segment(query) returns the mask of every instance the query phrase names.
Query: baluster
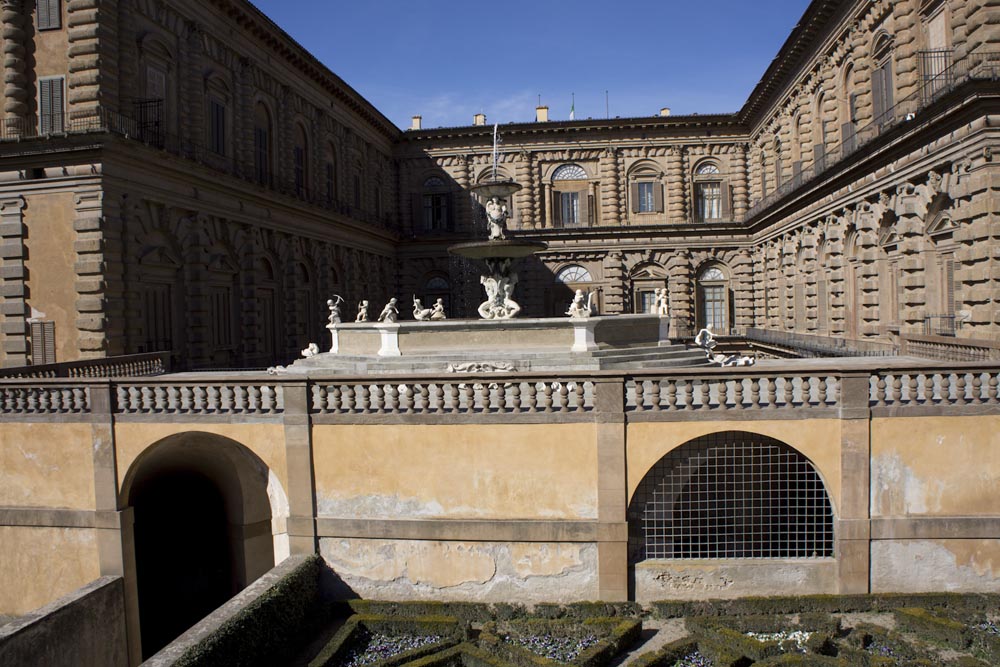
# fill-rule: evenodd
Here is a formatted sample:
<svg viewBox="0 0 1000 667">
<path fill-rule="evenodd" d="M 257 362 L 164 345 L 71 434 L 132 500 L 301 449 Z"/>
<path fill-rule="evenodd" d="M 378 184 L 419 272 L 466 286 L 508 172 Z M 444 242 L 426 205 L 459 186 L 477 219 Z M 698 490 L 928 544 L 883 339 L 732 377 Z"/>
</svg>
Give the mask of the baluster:
<svg viewBox="0 0 1000 667">
<path fill-rule="evenodd" d="M 444 384 L 435 383 L 431 385 L 429 385 L 433 391 L 434 412 L 440 414 L 444 412 L 445 407 Z"/>
<path fill-rule="evenodd" d="M 677 411 L 677 385 L 676 380 L 672 378 L 669 378 L 665 381 L 667 382 L 666 393 L 666 409 L 669 411 Z"/>
<path fill-rule="evenodd" d="M 956 389 L 956 394 L 955 405 L 964 405 L 967 403 L 966 396 L 966 373 L 958 373 L 956 379 L 955 385 Z"/>
<path fill-rule="evenodd" d="M 57 387 L 49 388 L 49 410 L 57 413 L 60 409 L 61 403 L 61 389 Z"/>
<path fill-rule="evenodd" d="M 710 391 L 710 386 L 709 382 L 703 379 L 700 383 L 699 387 L 700 399 L 700 409 L 707 409 L 711 408 Z"/>
<path fill-rule="evenodd" d="M 370 386 L 363 384 L 357 386 L 356 397 L 356 403 L 360 412 L 364 414 L 370 413 L 372 411 Z"/>
<path fill-rule="evenodd" d="M 989 377 L 987 391 L 987 403 L 993 404 L 997 402 L 998 398 L 998 379 L 997 374 L 990 372 Z"/>
<path fill-rule="evenodd" d="M 939 388 L 939 395 L 938 402 L 946 404 L 951 402 L 951 374 L 947 373 L 941 373 L 937 375 Z"/>
<path fill-rule="evenodd" d="M 353 413 L 356 409 L 356 390 L 354 385 L 348 384 L 343 386 L 341 398 L 343 410 L 346 413 Z"/>
<path fill-rule="evenodd" d="M 551 382 L 543 382 L 543 406 L 542 411 L 547 413 L 552 412 L 553 400 L 553 387 Z"/>
<path fill-rule="evenodd" d="M 634 381 L 635 393 L 635 407 L 636 411 L 642 411 L 646 410 L 644 391 L 644 387 L 645 381 L 637 379 Z"/>
<path fill-rule="evenodd" d="M 886 384 L 885 377 L 882 373 L 877 376 L 875 397 L 876 399 L 876 406 L 885 406 L 886 402 Z"/>
<path fill-rule="evenodd" d="M 196 412 L 203 412 L 206 408 L 206 397 L 207 393 L 205 387 L 196 385 L 192 388 L 193 392 L 192 400 L 193 404 L 193 410 Z"/>
<path fill-rule="evenodd" d="M 575 407 L 574 411 L 580 412 L 585 410 L 585 381 L 581 380 L 575 383 L 574 391 L 575 395 Z"/>
<path fill-rule="evenodd" d="M 792 377 L 785 377 L 783 380 L 783 407 L 793 407 L 794 401 L 794 382 Z"/>
<path fill-rule="evenodd" d="M 683 386 L 683 393 L 682 397 L 683 401 L 683 410 L 690 410 L 694 408 L 694 386 L 691 379 L 685 379 Z"/>
<path fill-rule="evenodd" d="M 908 404 L 914 404 L 919 403 L 917 374 L 909 373 L 907 377 L 906 391 Z"/>
<path fill-rule="evenodd" d="M 982 378 L 981 373 L 977 372 L 972 374 L 972 379 L 971 404 L 980 404 L 984 402 L 982 395 Z"/>
<path fill-rule="evenodd" d="M 460 393 L 460 386 L 456 383 L 452 383 L 449 385 L 450 399 L 447 410 L 457 412 L 461 410 Z"/>
<path fill-rule="evenodd" d="M 408 383 L 400 386 L 402 390 L 402 411 L 406 413 L 414 413 L 414 386 Z"/>
<path fill-rule="evenodd" d="M 663 394 L 662 379 L 657 379 L 655 380 L 650 380 L 650 393 L 649 397 L 650 405 L 650 409 L 657 412 L 662 410 Z"/>
<path fill-rule="evenodd" d="M 512 413 L 519 413 L 522 411 L 521 400 L 521 382 L 513 382 L 511 389 L 511 393 Z"/>
<path fill-rule="evenodd" d="M 557 409 L 560 411 L 565 411 L 568 407 L 568 400 L 569 388 L 567 382 L 560 382 L 559 384 Z"/>
<path fill-rule="evenodd" d="M 894 373 L 891 376 L 891 384 L 890 399 L 889 403 L 892 405 L 897 405 L 901 403 L 902 399 L 902 375 Z"/>
<path fill-rule="evenodd" d="M 760 398 L 761 382 L 766 381 L 762 378 L 750 378 L 750 408 L 755 410 L 760 409 Z"/>
<path fill-rule="evenodd" d="M 538 384 L 535 382 L 528 382 L 526 385 L 528 392 L 527 401 L 527 409 L 526 411 L 530 413 L 538 411 Z"/>
<path fill-rule="evenodd" d="M 720 379 L 715 383 L 716 387 L 718 406 L 719 410 L 727 410 L 730 408 L 729 403 L 729 380 L 725 379 Z"/>
<path fill-rule="evenodd" d="M 240 413 L 245 413 L 247 406 L 246 395 L 247 397 L 247 386 L 242 384 L 233 386 L 234 404 L 234 410 Z"/>
<path fill-rule="evenodd" d="M 384 394 L 386 404 L 386 408 L 389 413 L 394 414 L 398 413 L 400 405 L 399 388 L 394 384 L 386 384 Z"/>
<path fill-rule="evenodd" d="M 429 397 L 430 391 L 427 383 L 417 385 L 419 392 L 419 399 L 417 409 L 421 412 L 427 412 L 430 405 L 430 401 Z"/>
<path fill-rule="evenodd" d="M 153 392 L 151 388 L 147 385 L 143 385 L 140 390 L 141 411 L 147 413 L 152 412 L 154 407 Z"/>
<path fill-rule="evenodd" d="M 232 386 L 227 384 L 221 386 L 219 389 L 219 406 L 221 411 L 228 412 L 232 412 L 234 404 L 234 399 L 233 401 L 234 394 Z"/>
<path fill-rule="evenodd" d="M 921 387 L 922 397 L 923 403 L 933 403 L 934 399 L 936 384 L 936 376 L 932 373 L 922 374 Z"/>
<path fill-rule="evenodd" d="M 162 412 L 166 409 L 167 397 L 166 387 L 159 385 L 155 385 L 152 390 L 153 394 L 153 410 L 158 413 Z"/>
<path fill-rule="evenodd" d="M 141 394 L 139 388 L 133 385 L 128 386 L 129 402 L 129 408 L 130 412 L 137 413 L 141 411 Z"/>
<path fill-rule="evenodd" d="M 339 414 L 345 412 L 343 402 L 343 393 L 340 385 L 335 384 L 331 387 L 324 386 L 320 388 L 324 391 L 324 404 L 326 409 Z"/>
<path fill-rule="evenodd" d="M 86 391 L 80 387 L 74 387 L 72 390 L 73 397 L 72 404 L 74 412 L 82 412 L 86 410 L 87 406 L 87 400 Z M 120 402 L 122 396 L 120 387 L 116 388 L 116 393 Z"/>
<path fill-rule="evenodd" d="M 743 409 L 743 397 L 744 393 L 743 378 L 737 378 L 734 380 L 733 395 L 733 407 L 737 409 Z"/>
<path fill-rule="evenodd" d="M 261 401 L 261 412 L 265 413 L 274 411 L 277 406 L 277 399 L 275 386 L 269 385 L 263 385 L 260 387 Z"/>
<path fill-rule="evenodd" d="M 766 398 L 767 402 L 766 407 L 776 409 L 777 407 L 777 382 L 778 378 L 774 377 L 766 378 L 767 384 L 767 391 Z"/>
<path fill-rule="evenodd" d="M 255 385 L 251 385 L 248 390 L 248 410 L 255 413 L 261 409 L 261 391 L 259 386 Z"/>
<path fill-rule="evenodd" d="M 465 383 L 464 388 L 463 397 L 464 403 L 468 412 L 473 412 L 476 410 L 475 389 L 475 383 L 469 382 L 471 383 Z"/>
<path fill-rule="evenodd" d="M 44 404 L 43 389 L 37 387 L 31 389 L 29 396 L 29 412 L 39 412 Z"/>
</svg>

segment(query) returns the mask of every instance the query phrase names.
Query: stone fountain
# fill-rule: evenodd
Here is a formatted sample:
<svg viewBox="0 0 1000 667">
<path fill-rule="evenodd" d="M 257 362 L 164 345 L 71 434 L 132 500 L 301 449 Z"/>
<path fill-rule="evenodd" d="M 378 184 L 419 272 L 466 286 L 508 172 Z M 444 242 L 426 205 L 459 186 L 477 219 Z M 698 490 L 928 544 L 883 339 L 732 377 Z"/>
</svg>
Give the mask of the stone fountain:
<svg viewBox="0 0 1000 667">
<path fill-rule="evenodd" d="M 509 202 L 512 195 L 521 189 L 521 185 L 511 181 L 498 180 L 499 143 L 498 126 L 494 125 L 492 179 L 471 187 L 484 203 L 488 233 L 488 240 L 462 243 L 449 247 L 449 252 L 465 258 L 483 261 L 487 270 L 479 278 L 487 297 L 477 310 L 483 320 L 505 320 L 515 317 L 522 308 L 512 297 L 518 280 L 517 274 L 513 269 L 514 261 L 548 248 L 544 242 L 519 239 L 508 239 L 506 222 L 509 218 Z"/>
<path fill-rule="evenodd" d="M 378 321 L 368 321 L 368 301 L 362 302 L 355 322 L 340 321 L 341 299 L 329 301 L 331 346 L 328 352 L 319 352 L 318 345 L 312 343 L 292 366 L 273 369 L 281 373 L 329 374 L 406 373 L 469 373 L 531 371 L 576 372 L 620 368 L 690 366 L 707 364 L 703 351 L 669 341 L 669 313 L 662 311 L 647 314 L 592 316 L 591 300 L 579 290 L 567 310 L 568 317 L 544 318 L 517 318 L 522 308 L 513 297 L 518 281 L 515 262 L 547 248 L 544 242 L 507 237 L 510 197 L 522 187 L 517 183 L 497 179 L 499 137 L 494 126 L 492 179 L 471 188 L 484 202 L 488 232 L 487 239 L 457 244 L 447 248 L 452 255 L 482 262 L 484 269 L 480 277 L 487 298 L 476 308 L 480 319 L 444 319 L 443 308 L 437 318 L 414 297 L 413 321 L 398 321 L 397 299 L 392 299 L 383 309 Z"/>
</svg>

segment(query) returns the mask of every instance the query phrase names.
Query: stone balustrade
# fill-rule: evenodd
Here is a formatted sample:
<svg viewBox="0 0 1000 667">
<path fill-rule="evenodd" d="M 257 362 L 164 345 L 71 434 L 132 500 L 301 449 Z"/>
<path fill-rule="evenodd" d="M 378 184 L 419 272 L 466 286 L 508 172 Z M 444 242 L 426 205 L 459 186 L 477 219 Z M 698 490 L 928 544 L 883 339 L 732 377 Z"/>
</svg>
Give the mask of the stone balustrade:
<svg viewBox="0 0 1000 667">
<path fill-rule="evenodd" d="M 277 378 L 273 376 L 205 374 L 148 379 L 0 379 L 0 411 L 6 420 L 51 417 L 65 419 L 107 409 L 117 417 L 147 419 L 206 416 L 281 418 L 293 392 L 295 411 L 308 413 L 325 422 L 410 418 L 425 420 L 454 417 L 475 420 L 493 417 L 538 419 L 553 415 L 570 419 L 601 419 L 595 413 L 621 410 L 634 419 L 714 419 L 725 413 L 730 417 L 796 419 L 833 416 L 850 401 L 850 408 L 866 405 L 875 411 L 1000 405 L 1000 365 L 956 362 L 915 366 L 900 362 L 860 365 L 858 360 L 836 369 L 827 362 L 776 364 L 774 370 L 717 368 L 583 373 L 561 378 L 539 373 L 480 373 L 448 378 L 420 376 L 307 378 Z M 856 378 L 867 385 L 868 393 L 846 401 L 843 394 L 845 377 Z M 109 393 L 99 408 L 92 407 L 94 391 Z"/>
</svg>

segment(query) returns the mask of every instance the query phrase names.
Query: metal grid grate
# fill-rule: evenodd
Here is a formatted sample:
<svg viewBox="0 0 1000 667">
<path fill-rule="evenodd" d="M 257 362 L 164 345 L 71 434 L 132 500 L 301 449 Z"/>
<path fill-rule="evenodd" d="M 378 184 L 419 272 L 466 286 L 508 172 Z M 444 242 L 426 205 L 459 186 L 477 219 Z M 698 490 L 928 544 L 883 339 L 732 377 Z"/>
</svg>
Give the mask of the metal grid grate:
<svg viewBox="0 0 1000 667">
<path fill-rule="evenodd" d="M 810 461 L 794 449 L 772 438 L 745 432 L 724 432 L 698 438 L 665 455 L 641 482 L 629 511 L 630 551 L 634 559 L 773 558 L 832 557 L 834 536 L 832 507 L 820 477 Z"/>
</svg>

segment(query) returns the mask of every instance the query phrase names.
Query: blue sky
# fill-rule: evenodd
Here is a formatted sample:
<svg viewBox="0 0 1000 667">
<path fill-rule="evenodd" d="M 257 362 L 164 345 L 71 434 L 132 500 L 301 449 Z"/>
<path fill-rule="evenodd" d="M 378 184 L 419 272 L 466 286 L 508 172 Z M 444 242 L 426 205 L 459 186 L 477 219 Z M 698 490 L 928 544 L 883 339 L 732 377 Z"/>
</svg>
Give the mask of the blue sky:
<svg viewBox="0 0 1000 667">
<path fill-rule="evenodd" d="M 422 115 L 424 128 L 471 124 L 474 113 L 485 112 L 490 123 L 533 121 L 539 94 L 554 121 L 568 118 L 574 92 L 576 119 L 605 117 L 605 90 L 611 117 L 651 116 L 667 105 L 674 114 L 727 112 L 739 109 L 808 5 L 808 0 L 628 0 L 616 3 L 593 0 L 522 0 L 462 3 L 433 0 L 402 2 L 395 0 L 253 0 L 261 10 L 400 127 L 408 128 L 411 115 Z"/>
</svg>

